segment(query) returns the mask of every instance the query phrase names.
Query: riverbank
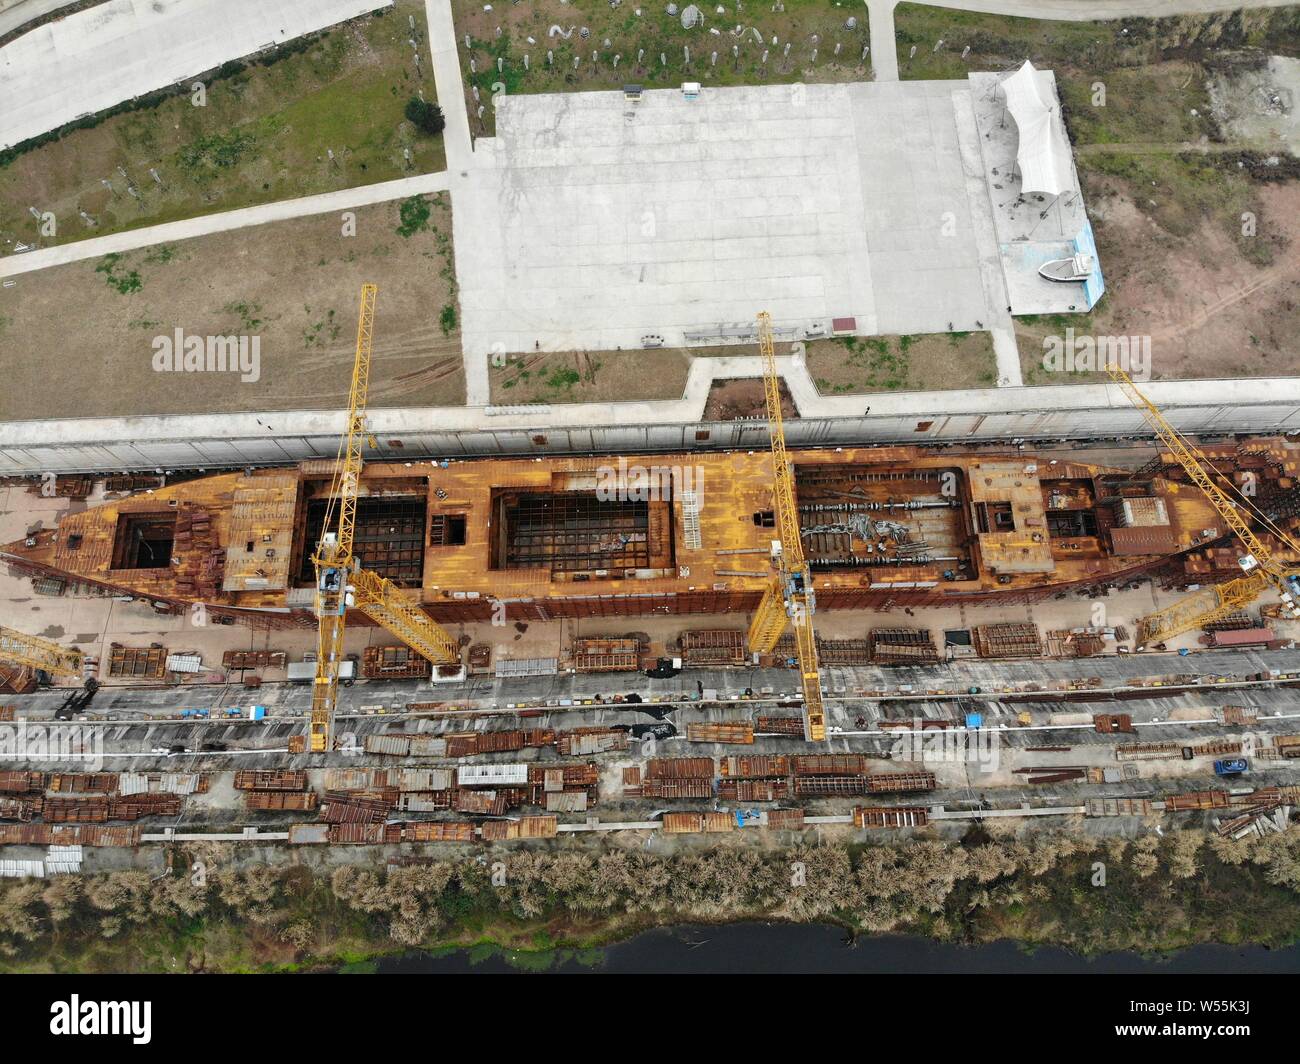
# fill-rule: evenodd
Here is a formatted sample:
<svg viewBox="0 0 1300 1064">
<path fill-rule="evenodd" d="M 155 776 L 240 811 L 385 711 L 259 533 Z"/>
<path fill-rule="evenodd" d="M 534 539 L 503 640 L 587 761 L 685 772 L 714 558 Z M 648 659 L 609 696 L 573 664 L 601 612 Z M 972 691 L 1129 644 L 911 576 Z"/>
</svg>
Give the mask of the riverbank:
<svg viewBox="0 0 1300 1064">
<path fill-rule="evenodd" d="M 553 974 L 776 974 L 787 973 L 862 974 L 866 973 L 982 975 L 1125 974 L 1293 974 L 1300 970 L 1300 945 L 1276 949 L 1205 944 L 1154 957 L 1132 952 L 1115 952 L 1086 956 L 1058 947 L 1027 948 L 1007 939 L 975 946 L 944 943 L 918 936 L 877 935 L 851 940 L 839 926 L 819 924 L 808 925 L 737 923 L 721 926 L 691 925 L 654 929 L 605 949 L 582 951 L 557 950 L 520 955 L 487 947 L 440 953 L 413 952 L 349 966 L 341 971 L 386 974 L 499 974 L 542 971 Z"/>
<path fill-rule="evenodd" d="M 549 967 L 556 950 L 596 963 L 599 950 L 656 928 L 685 924 L 716 926 L 759 921 L 791 925 L 834 925 L 864 940 L 887 934 L 917 935 L 945 946 L 979 947 L 1010 940 L 1026 948 L 1060 948 L 1085 957 L 1117 952 L 1153 956 L 1207 944 L 1280 948 L 1295 944 L 1300 926 L 1300 832 L 1235 843 L 1190 830 L 1129 840 L 1057 833 L 993 838 L 976 829 L 958 844 L 922 838 L 890 845 L 834 844 L 763 851 L 737 844 L 665 855 L 613 848 L 517 849 L 454 859 L 406 857 L 417 863 L 343 866 L 327 874 L 302 866 L 241 866 L 232 849 L 173 854 L 171 873 L 155 879 L 138 870 L 0 884 L 0 970 L 31 972 L 229 972 L 331 970 L 371 966 L 415 949 L 433 955 L 502 949 L 516 965 Z"/>
</svg>

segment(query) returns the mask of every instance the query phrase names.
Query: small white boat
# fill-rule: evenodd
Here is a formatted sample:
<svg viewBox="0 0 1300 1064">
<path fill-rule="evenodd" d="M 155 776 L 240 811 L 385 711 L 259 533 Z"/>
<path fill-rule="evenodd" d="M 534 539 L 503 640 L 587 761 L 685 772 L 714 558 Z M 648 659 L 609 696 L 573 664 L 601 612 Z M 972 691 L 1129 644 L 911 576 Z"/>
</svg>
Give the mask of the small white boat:
<svg viewBox="0 0 1300 1064">
<path fill-rule="evenodd" d="M 1093 269 L 1093 261 L 1091 256 L 1086 254 L 1078 254 L 1071 257 L 1052 260 L 1039 267 L 1038 273 L 1047 280 L 1059 282 L 1079 282 L 1087 280 Z"/>
</svg>

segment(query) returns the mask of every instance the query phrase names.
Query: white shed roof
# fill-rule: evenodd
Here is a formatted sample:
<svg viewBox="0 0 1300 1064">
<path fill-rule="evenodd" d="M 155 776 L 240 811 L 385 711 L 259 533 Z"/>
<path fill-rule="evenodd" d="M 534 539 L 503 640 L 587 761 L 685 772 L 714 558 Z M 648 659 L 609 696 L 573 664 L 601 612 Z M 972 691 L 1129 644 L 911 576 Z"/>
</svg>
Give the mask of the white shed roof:
<svg viewBox="0 0 1300 1064">
<path fill-rule="evenodd" d="M 1001 82 L 1008 109 L 1016 123 L 1019 137 L 1017 163 L 1022 178 L 1022 191 L 1057 195 L 1073 187 L 1071 150 L 1060 112 L 1060 104 L 1051 88 L 1051 80 L 1027 61 L 1016 71 Z"/>
<path fill-rule="evenodd" d="M 528 766 L 524 764 L 492 764 L 488 765 L 462 765 L 457 767 L 457 781 L 460 786 L 507 785 L 524 784 L 528 782 Z"/>
</svg>

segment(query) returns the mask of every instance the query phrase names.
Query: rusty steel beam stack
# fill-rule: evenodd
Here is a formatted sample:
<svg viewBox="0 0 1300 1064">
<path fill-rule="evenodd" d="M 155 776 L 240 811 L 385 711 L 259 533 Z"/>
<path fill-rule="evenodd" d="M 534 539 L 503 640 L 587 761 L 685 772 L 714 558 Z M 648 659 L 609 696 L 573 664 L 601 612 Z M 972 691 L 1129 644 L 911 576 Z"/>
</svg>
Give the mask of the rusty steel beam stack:
<svg viewBox="0 0 1300 1064">
<path fill-rule="evenodd" d="M 715 775 L 715 766 L 713 758 L 703 757 L 692 758 L 653 758 L 646 761 L 644 779 L 680 779 L 691 778 L 712 780 Z"/>
<path fill-rule="evenodd" d="M 1230 796 L 1227 791 L 1217 790 L 1193 792 L 1168 796 L 1163 800 L 1165 812 L 1189 811 L 1225 808 L 1230 805 Z"/>
<path fill-rule="evenodd" d="M 109 676 L 136 679 L 161 679 L 165 676 L 167 652 L 165 648 L 158 646 L 143 648 L 128 647 L 115 643 L 110 646 Z"/>
<path fill-rule="evenodd" d="M 718 794 L 721 799 L 748 802 L 773 801 L 784 799 L 789 793 L 789 784 L 787 779 L 725 779 L 719 782 Z"/>
<path fill-rule="evenodd" d="M 0 798 L 0 820 L 14 820 L 22 822 L 29 822 L 40 813 L 43 803 L 40 799 L 33 801 L 11 798 Z"/>
<path fill-rule="evenodd" d="M 747 658 L 744 632 L 727 630 L 704 629 L 684 631 L 681 636 L 682 660 L 685 666 L 739 666 L 746 664 Z"/>
<path fill-rule="evenodd" d="M 424 821 L 402 824 L 402 842 L 473 842 L 475 834 L 475 826 L 467 821 Z"/>
<path fill-rule="evenodd" d="M 819 635 L 816 639 L 817 655 L 819 663 L 825 665 L 848 666 L 866 665 L 871 663 L 869 643 L 865 640 L 853 639 L 823 639 Z M 794 637 L 788 634 L 780 637 L 772 652 L 774 657 L 780 662 L 794 664 L 797 657 L 797 649 Z"/>
<path fill-rule="evenodd" d="M 531 764 L 528 768 L 528 782 L 533 785 L 548 785 L 557 779 L 562 783 L 564 788 L 593 787 L 598 786 L 600 775 L 600 767 L 595 761 L 565 764 Z"/>
<path fill-rule="evenodd" d="M 117 773 L 55 773 L 50 776 L 47 787 L 49 791 L 60 793 L 97 793 L 108 794 L 118 791 L 119 778 Z"/>
<path fill-rule="evenodd" d="M 869 771 L 869 760 L 863 755 L 797 755 L 792 758 L 792 767 L 794 775 L 803 776 L 828 775 L 866 775 Z"/>
<path fill-rule="evenodd" d="M 639 786 L 639 796 L 646 798 L 677 799 L 708 799 L 714 797 L 714 787 L 712 779 L 646 779 Z"/>
<path fill-rule="evenodd" d="M 393 646 L 383 647 L 369 646 L 364 649 L 361 670 L 363 678 L 370 679 L 405 680 L 429 678 L 431 663 L 408 646 Z"/>
<path fill-rule="evenodd" d="M 879 665 L 931 665 L 940 663 L 939 652 L 930 630 L 906 628 L 872 629 L 867 636 L 871 663 Z"/>
<path fill-rule="evenodd" d="M 753 779 L 782 778 L 791 774 L 791 758 L 785 755 L 729 755 L 720 759 L 720 774 L 725 779 Z"/>
<path fill-rule="evenodd" d="M 754 741 L 754 728 L 752 723 L 744 722 L 723 723 L 705 722 L 692 722 L 687 724 L 686 739 L 691 742 L 700 742 L 747 745 L 752 745 Z"/>
<path fill-rule="evenodd" d="M 802 717 L 783 717 L 759 716 L 755 722 L 755 729 L 757 733 L 803 738 L 804 732 Z"/>
<path fill-rule="evenodd" d="M 17 794 L 24 794 L 36 792 L 43 792 L 46 788 L 47 775 L 43 772 L 6 770 L 0 772 L 0 793 Z"/>
<path fill-rule="evenodd" d="M 481 754 L 517 751 L 527 748 L 540 748 L 554 745 L 556 741 L 555 731 L 549 729 L 481 731 L 447 734 L 446 739 L 446 757 L 459 758 Z"/>
<path fill-rule="evenodd" d="M 485 822 L 477 826 L 479 837 L 485 842 L 505 841 L 528 838 L 554 838 L 558 833 L 558 818 L 550 815 L 523 816 L 517 821 L 502 820 Z"/>
<path fill-rule="evenodd" d="M 684 812 L 680 813 L 665 813 L 663 817 L 663 831 L 667 834 L 692 833 L 707 833 L 728 832 L 736 830 L 737 825 L 733 815 L 726 812 Z"/>
<path fill-rule="evenodd" d="M 318 797 L 314 791 L 299 792 L 278 791 L 252 791 L 244 793 L 244 809 L 252 811 L 311 811 L 317 809 Z"/>
<path fill-rule="evenodd" d="M 47 823 L 102 823 L 110 821 L 132 821 L 151 816 L 174 816 L 179 814 L 181 807 L 181 797 L 169 794 L 149 794 L 126 797 L 46 798 L 41 815 Z"/>
<path fill-rule="evenodd" d="M 1008 622 L 976 626 L 972 630 L 972 639 L 978 655 L 983 658 L 1024 659 L 1043 657 L 1043 647 L 1037 627 L 1031 623 Z"/>
<path fill-rule="evenodd" d="M 929 772 L 907 772 L 903 773 L 875 773 L 868 775 L 843 775 L 793 776 L 794 797 L 850 797 L 868 794 L 891 793 L 904 793 L 914 791 L 933 791 L 936 787 L 936 776 Z"/>
<path fill-rule="evenodd" d="M 141 831 L 138 826 L 71 825 L 33 824 L 0 824 L 0 845 L 74 845 L 108 847 L 135 847 L 139 845 Z"/>
<path fill-rule="evenodd" d="M 235 773 L 234 788 L 238 790 L 259 791 L 301 791 L 307 789 L 308 783 L 306 772 L 301 770 L 240 770 Z"/>
<path fill-rule="evenodd" d="M 637 671 L 640 666 L 641 643 L 638 639 L 625 637 L 617 638 L 602 638 L 580 637 L 573 640 L 573 663 L 577 672 L 596 672 Z"/>
<path fill-rule="evenodd" d="M 853 814 L 855 826 L 859 828 L 887 828 L 922 827 L 928 823 L 928 810 L 922 807 L 899 807 L 855 807 Z"/>
<path fill-rule="evenodd" d="M 556 739 L 556 748 L 558 753 L 564 756 L 583 756 L 604 753 L 622 752 L 628 748 L 629 740 L 629 732 L 599 727 L 590 727 L 559 733 Z"/>
<path fill-rule="evenodd" d="M 382 823 L 388 814 L 397 805 L 397 793 L 393 791 L 376 792 L 326 791 L 321 809 L 320 819 L 327 823 Z"/>
</svg>

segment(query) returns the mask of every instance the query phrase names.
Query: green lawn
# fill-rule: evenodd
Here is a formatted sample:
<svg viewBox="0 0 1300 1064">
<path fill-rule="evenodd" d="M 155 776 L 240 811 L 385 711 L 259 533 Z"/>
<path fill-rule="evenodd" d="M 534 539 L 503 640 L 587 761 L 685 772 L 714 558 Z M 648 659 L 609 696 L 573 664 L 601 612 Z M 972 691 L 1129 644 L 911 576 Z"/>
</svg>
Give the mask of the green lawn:
<svg viewBox="0 0 1300 1064">
<path fill-rule="evenodd" d="M 399 0 L 394 9 L 358 19 L 280 49 L 261 61 L 227 64 L 219 75 L 205 79 L 205 103 L 195 107 L 191 93 L 166 96 L 138 109 L 105 117 L 91 128 L 79 129 L 19 154 L 0 167 L 0 254 L 10 238 L 50 245 L 203 214 L 367 184 L 446 168 L 442 139 L 418 133 L 402 114 L 408 98 L 418 93 L 435 98 L 420 0 Z M 55 213 L 57 233 L 43 236 L 28 207 Z M 423 66 L 416 68 L 410 38 L 416 38 Z M 407 16 L 415 16 L 417 29 L 412 33 Z"/>
</svg>

